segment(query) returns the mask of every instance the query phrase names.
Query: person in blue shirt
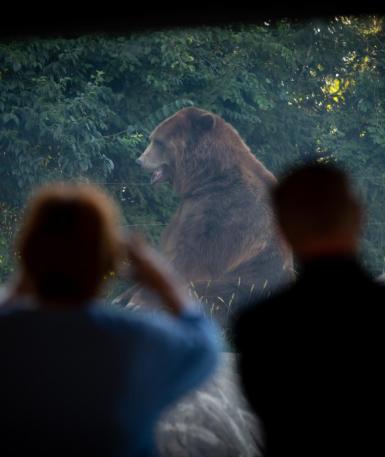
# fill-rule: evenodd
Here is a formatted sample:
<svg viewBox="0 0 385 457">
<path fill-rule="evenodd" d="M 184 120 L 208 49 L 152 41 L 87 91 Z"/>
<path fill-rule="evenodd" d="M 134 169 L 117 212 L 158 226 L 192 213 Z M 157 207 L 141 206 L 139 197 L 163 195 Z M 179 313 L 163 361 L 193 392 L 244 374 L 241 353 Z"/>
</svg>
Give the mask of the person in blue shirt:
<svg viewBox="0 0 385 457">
<path fill-rule="evenodd" d="M 102 191 L 94 186 L 59 183 L 41 188 L 31 200 L 27 209 L 17 243 L 20 259 L 19 275 L 0 309 L 0 456 L 61 456 L 146 457 L 156 455 L 154 430 L 161 413 L 175 401 L 208 378 L 214 371 L 218 361 L 220 341 L 217 327 L 203 316 L 172 269 L 159 254 L 136 236 L 123 240 L 119 233 L 119 212 L 113 201 Z M 128 259 L 131 277 L 157 294 L 165 307 L 157 313 L 132 312 L 108 306 L 99 299 L 106 275 L 120 267 L 124 258 Z"/>
</svg>

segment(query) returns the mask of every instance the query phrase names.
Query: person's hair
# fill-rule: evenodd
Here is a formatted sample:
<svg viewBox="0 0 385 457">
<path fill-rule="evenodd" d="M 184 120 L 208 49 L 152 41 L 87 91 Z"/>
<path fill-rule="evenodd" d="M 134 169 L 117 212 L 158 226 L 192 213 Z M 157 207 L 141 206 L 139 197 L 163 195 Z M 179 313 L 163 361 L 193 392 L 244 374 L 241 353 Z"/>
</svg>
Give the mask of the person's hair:
<svg viewBox="0 0 385 457">
<path fill-rule="evenodd" d="M 278 224 L 290 243 L 294 243 L 316 238 L 323 237 L 339 232 L 357 227 L 357 210 L 361 205 L 352 188 L 347 173 L 335 165 L 320 163 L 311 163 L 290 169 L 271 190 L 271 197 L 273 208 Z"/>
<path fill-rule="evenodd" d="M 99 292 L 103 282 L 103 277 L 117 266 L 119 255 L 119 240 L 118 236 L 120 213 L 112 198 L 96 186 L 88 184 L 57 183 L 41 187 L 30 199 L 16 243 L 16 247 L 19 253 L 23 273 L 28 279 L 37 298 L 44 302 L 77 303 L 89 300 Z"/>
</svg>

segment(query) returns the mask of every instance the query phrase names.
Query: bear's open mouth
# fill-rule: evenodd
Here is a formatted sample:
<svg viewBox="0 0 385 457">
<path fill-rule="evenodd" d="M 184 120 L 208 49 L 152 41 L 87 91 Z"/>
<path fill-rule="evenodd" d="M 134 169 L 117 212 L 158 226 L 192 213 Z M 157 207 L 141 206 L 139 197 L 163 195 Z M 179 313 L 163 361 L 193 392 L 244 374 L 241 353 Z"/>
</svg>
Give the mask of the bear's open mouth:
<svg viewBox="0 0 385 457">
<path fill-rule="evenodd" d="M 171 171 L 169 166 L 165 164 L 164 164 L 154 170 L 151 177 L 151 184 L 154 184 L 158 183 L 163 182 L 171 178 Z"/>
</svg>

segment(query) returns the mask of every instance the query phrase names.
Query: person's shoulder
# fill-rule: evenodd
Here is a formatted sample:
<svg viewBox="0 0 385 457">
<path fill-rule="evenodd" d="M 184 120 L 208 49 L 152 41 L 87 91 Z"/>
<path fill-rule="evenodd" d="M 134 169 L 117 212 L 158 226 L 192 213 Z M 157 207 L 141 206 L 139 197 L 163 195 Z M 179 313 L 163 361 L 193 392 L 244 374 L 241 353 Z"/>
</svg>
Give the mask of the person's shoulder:
<svg viewBox="0 0 385 457">
<path fill-rule="evenodd" d="M 0 319 L 10 319 L 18 317 L 25 315 L 25 312 L 34 309 L 33 303 L 26 297 L 18 296 L 20 297 L 14 297 L 6 292 L 2 291 L 0 302 Z"/>
<path fill-rule="evenodd" d="M 150 326 L 154 326 L 154 320 L 149 312 L 141 311 L 134 311 L 110 305 L 106 305 L 102 303 L 98 303 L 87 310 L 88 317 L 94 321 L 98 325 L 115 329 L 119 328 L 135 330 L 141 331 L 142 329 Z"/>
<path fill-rule="evenodd" d="M 292 285 L 281 289 L 267 298 L 250 304 L 236 313 L 233 319 L 233 335 L 236 346 L 242 346 L 244 340 L 247 344 L 250 337 L 261 337 L 268 331 L 269 327 L 274 326 L 280 315 L 284 315 L 289 304 L 293 302 L 292 297 L 295 293 L 295 289 Z"/>
<path fill-rule="evenodd" d="M 264 299 L 255 302 L 242 309 L 236 314 L 234 319 L 235 325 L 246 325 L 256 320 L 260 321 L 277 315 L 280 309 L 284 309 L 287 302 L 290 301 L 290 297 L 295 293 L 295 287 L 291 286 L 283 288 Z"/>
<path fill-rule="evenodd" d="M 10 305 L 6 303 L 3 304 L 3 302 L 0 306 L 0 322 L 3 322 L 8 320 L 14 316 L 18 312 L 16 307 Z"/>
<path fill-rule="evenodd" d="M 144 310 L 134 311 L 122 308 L 118 308 L 113 306 L 95 306 L 91 308 L 90 313 L 93 318 L 98 324 L 113 331 L 116 335 L 120 335 L 124 338 L 130 337 L 142 340 L 151 339 L 163 339 L 168 336 L 170 337 L 178 333 L 184 332 L 191 329 L 206 327 L 210 324 L 207 321 L 199 311 L 191 310 L 187 309 L 178 316 L 173 316 L 162 310 L 152 311 L 148 311 Z"/>
<path fill-rule="evenodd" d="M 371 302 L 380 307 L 380 309 L 385 311 L 385 283 L 383 282 L 378 281 L 375 279 L 369 282 L 368 294 L 368 298 L 369 298 Z"/>
</svg>

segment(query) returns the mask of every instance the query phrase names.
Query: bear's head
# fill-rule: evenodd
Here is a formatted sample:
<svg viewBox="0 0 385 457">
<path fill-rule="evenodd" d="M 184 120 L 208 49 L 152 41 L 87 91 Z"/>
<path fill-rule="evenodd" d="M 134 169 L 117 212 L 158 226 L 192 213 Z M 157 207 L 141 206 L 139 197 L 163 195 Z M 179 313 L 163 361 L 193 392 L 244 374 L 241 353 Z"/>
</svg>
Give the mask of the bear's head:
<svg viewBox="0 0 385 457">
<path fill-rule="evenodd" d="M 202 149 L 202 144 L 215 127 L 216 119 L 215 115 L 206 111 L 196 108 L 186 108 L 179 111 L 158 125 L 150 135 L 150 142 L 148 146 L 138 159 L 137 162 L 147 171 L 152 172 L 151 183 L 159 183 L 168 180 L 174 185 L 185 172 L 187 168 L 191 171 L 191 162 L 186 155 L 188 154 L 196 156 Z"/>
<path fill-rule="evenodd" d="M 165 181 L 170 181 L 174 189 L 181 194 L 188 192 L 200 185 L 227 173 L 246 173 L 255 166 L 255 159 L 238 133 L 232 126 L 219 116 L 205 110 L 194 107 L 189 107 L 180 110 L 159 124 L 150 135 L 150 143 L 137 161 L 145 170 L 152 173 L 151 181 L 153 184 Z"/>
</svg>

